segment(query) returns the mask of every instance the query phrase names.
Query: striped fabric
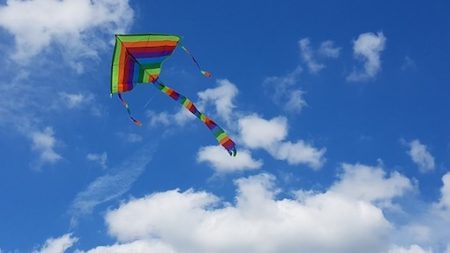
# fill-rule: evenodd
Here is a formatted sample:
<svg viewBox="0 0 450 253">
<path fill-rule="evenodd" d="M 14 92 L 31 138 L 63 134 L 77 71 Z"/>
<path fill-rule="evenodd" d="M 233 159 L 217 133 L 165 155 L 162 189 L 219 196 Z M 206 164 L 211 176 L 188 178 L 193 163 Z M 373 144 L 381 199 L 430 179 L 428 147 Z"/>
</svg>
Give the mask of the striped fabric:
<svg viewBox="0 0 450 253">
<path fill-rule="evenodd" d="M 168 96 L 182 105 L 188 110 L 205 124 L 211 131 L 215 137 L 218 142 L 228 151 L 231 156 L 236 156 L 236 151 L 235 144 L 229 137 L 224 130 L 220 127 L 211 119 L 203 113 L 198 110 L 192 101 L 188 98 L 169 87 L 159 81 L 158 80 L 155 84 L 157 88 Z"/>
<path fill-rule="evenodd" d="M 191 100 L 165 85 L 158 80 L 163 62 L 173 53 L 181 38 L 175 35 L 151 34 L 144 35 L 116 35 L 116 43 L 114 51 L 111 74 L 111 86 L 110 90 L 111 94 L 117 93 L 122 104 L 126 109 L 131 120 L 138 126 L 142 125 L 140 121 L 133 117 L 127 102 L 122 98 L 121 93 L 132 90 L 135 84 L 151 83 L 162 92 L 182 105 L 204 123 L 211 131 L 217 140 L 228 152 L 232 156 L 236 156 L 236 151 L 235 144 L 229 137 L 222 128 L 217 125 L 213 120 L 198 110 Z M 192 59 L 202 74 L 207 77 L 211 76 L 210 72 L 202 70 L 196 60 L 185 47 L 181 47 Z"/>
<path fill-rule="evenodd" d="M 116 43 L 113 56 L 111 80 L 111 94 L 116 93 L 129 91 L 133 89 L 134 84 L 155 82 L 159 76 L 163 62 L 172 54 L 181 38 L 175 35 L 149 34 L 144 35 L 116 35 Z"/>
</svg>

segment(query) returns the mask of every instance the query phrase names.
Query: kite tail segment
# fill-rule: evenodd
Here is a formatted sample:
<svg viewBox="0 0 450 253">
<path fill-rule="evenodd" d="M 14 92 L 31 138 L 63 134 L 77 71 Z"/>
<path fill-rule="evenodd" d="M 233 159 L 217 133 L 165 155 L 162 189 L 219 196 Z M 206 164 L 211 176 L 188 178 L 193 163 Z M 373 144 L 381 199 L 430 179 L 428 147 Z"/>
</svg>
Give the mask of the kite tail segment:
<svg viewBox="0 0 450 253">
<path fill-rule="evenodd" d="M 138 126 L 142 126 L 142 125 L 141 121 L 133 117 L 130 110 L 128 103 L 124 100 L 121 94 L 122 93 L 118 93 L 118 97 L 122 104 L 125 108 L 127 111 L 130 118 L 133 122 L 134 124 Z"/>
<path fill-rule="evenodd" d="M 204 123 L 211 131 L 220 145 L 222 145 L 228 152 L 232 156 L 236 156 L 237 152 L 236 150 L 236 146 L 234 142 L 222 128 L 218 126 L 215 122 L 203 113 L 198 110 L 192 101 L 188 98 L 169 87 L 159 81 L 152 83 L 162 92 L 174 100 L 178 102 Z"/>
<path fill-rule="evenodd" d="M 200 71 L 203 76 L 208 77 L 208 78 L 212 76 L 211 72 L 203 70 L 200 66 L 196 59 L 195 58 L 190 52 L 187 48 L 182 45 L 181 46 L 181 47 L 185 53 L 189 55 L 192 59 L 194 63 L 195 63 L 197 67 Z"/>
</svg>

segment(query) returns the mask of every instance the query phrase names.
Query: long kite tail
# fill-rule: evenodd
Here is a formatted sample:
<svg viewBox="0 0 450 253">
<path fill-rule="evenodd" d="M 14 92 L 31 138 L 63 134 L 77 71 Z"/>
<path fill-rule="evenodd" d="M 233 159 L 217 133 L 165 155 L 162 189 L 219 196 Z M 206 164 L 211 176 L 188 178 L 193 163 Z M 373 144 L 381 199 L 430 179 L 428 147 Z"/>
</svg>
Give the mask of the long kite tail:
<svg viewBox="0 0 450 253">
<path fill-rule="evenodd" d="M 181 47 L 186 54 L 188 54 L 196 65 L 197 67 L 204 76 L 209 78 L 210 77 L 212 76 L 211 72 L 203 70 L 200 66 L 196 59 L 195 58 L 190 52 L 187 48 L 182 45 L 181 46 Z"/>
<path fill-rule="evenodd" d="M 135 124 L 138 126 L 142 126 L 142 125 L 141 121 L 137 119 L 132 116 L 131 111 L 128 104 L 123 98 L 121 94 L 122 93 L 118 93 L 118 97 L 122 104 L 125 108 L 126 109 L 128 114 L 130 118 L 133 122 Z"/>
<path fill-rule="evenodd" d="M 190 99 L 172 89 L 161 82 L 157 80 L 154 84 L 159 90 L 174 100 L 178 102 L 182 105 L 199 119 L 209 128 L 215 137 L 218 142 L 226 149 L 231 156 L 236 156 L 236 149 L 235 144 L 229 137 L 225 131 L 220 127 L 211 119 L 203 113 L 199 111 Z"/>
</svg>

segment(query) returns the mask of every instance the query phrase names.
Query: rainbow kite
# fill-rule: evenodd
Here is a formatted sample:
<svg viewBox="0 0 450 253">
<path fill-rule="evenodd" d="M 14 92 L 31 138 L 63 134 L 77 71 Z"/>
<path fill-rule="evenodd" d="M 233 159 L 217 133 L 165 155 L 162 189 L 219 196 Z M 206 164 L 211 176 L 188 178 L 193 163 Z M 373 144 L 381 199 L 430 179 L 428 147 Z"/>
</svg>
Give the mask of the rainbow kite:
<svg viewBox="0 0 450 253">
<path fill-rule="evenodd" d="M 116 40 L 112 62 L 111 79 L 111 94 L 117 93 L 121 102 L 126 109 L 131 120 L 138 126 L 142 125 L 140 121 L 133 117 L 129 108 L 128 104 L 123 98 L 121 93 L 127 92 L 133 89 L 136 84 L 152 84 L 162 92 L 181 104 L 205 124 L 210 129 L 217 140 L 228 152 L 232 156 L 236 155 L 235 143 L 229 137 L 224 130 L 220 127 L 211 119 L 203 113 L 198 110 L 191 100 L 161 82 L 159 77 L 163 63 L 173 52 L 177 47 L 180 41 L 180 37 L 175 35 L 155 34 L 135 34 L 131 35 L 116 35 Z M 207 77 L 212 76 L 209 72 L 202 70 L 196 60 L 185 47 L 181 47 L 192 59 L 203 75 Z"/>
</svg>

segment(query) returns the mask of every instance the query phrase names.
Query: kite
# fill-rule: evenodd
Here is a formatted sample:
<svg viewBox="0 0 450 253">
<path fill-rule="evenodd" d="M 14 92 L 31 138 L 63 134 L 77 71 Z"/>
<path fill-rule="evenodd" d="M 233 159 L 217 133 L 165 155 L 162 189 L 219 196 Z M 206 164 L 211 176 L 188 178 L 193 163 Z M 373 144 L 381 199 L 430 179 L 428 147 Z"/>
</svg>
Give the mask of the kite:
<svg viewBox="0 0 450 253">
<path fill-rule="evenodd" d="M 113 56 L 111 71 L 111 94 L 117 94 L 120 101 L 127 111 L 130 118 L 136 125 L 141 126 L 141 122 L 132 116 L 128 103 L 124 100 L 122 93 L 130 91 L 138 84 L 150 84 L 168 96 L 182 105 L 206 125 L 211 131 L 217 140 L 228 152 L 232 156 L 236 156 L 236 151 L 235 144 L 224 130 L 219 126 L 210 118 L 203 113 L 199 111 L 192 101 L 188 98 L 169 87 L 159 80 L 159 77 L 163 63 L 170 57 L 179 44 L 183 50 L 190 56 L 202 74 L 206 77 L 210 77 L 212 73 L 202 70 L 196 59 L 192 55 L 185 47 L 180 44 L 180 37 L 176 35 L 158 34 L 131 34 L 129 35 L 116 35 L 116 41 Z"/>
</svg>

